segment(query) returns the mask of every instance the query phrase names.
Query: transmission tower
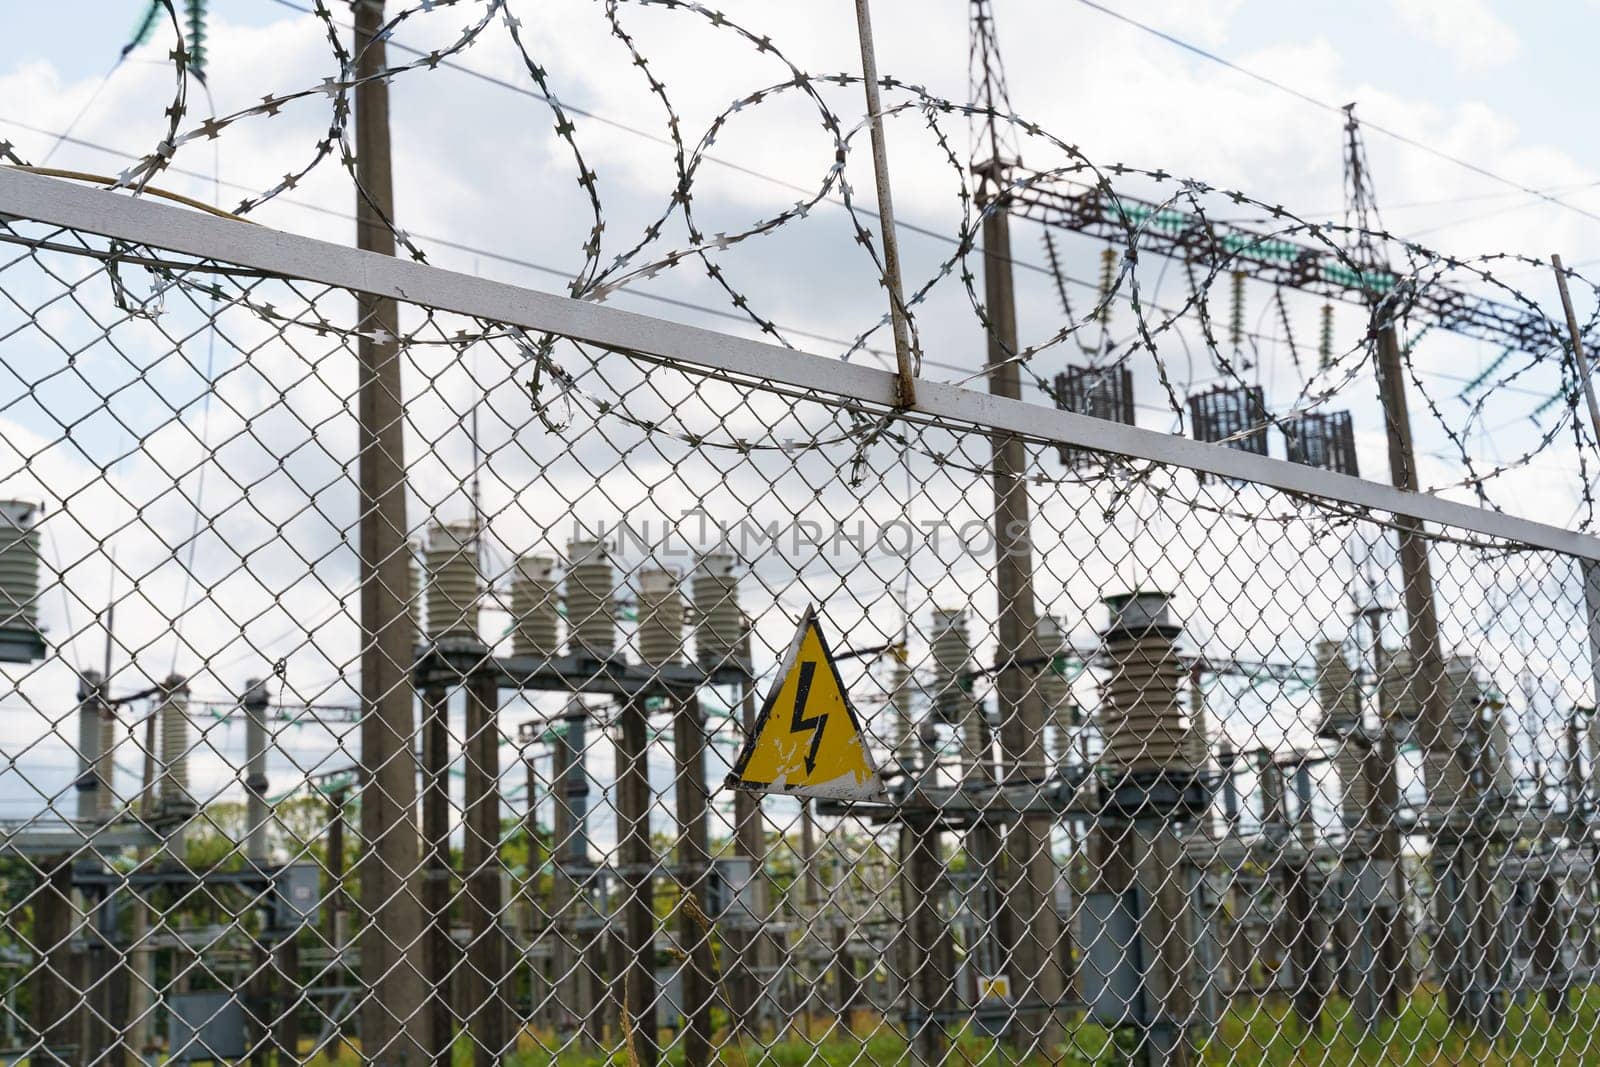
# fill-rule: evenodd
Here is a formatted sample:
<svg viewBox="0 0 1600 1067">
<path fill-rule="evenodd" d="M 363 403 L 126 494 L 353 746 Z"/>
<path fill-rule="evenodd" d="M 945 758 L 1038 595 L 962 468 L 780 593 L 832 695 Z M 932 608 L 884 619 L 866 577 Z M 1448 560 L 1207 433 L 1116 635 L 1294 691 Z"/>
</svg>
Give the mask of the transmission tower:
<svg viewBox="0 0 1600 1067">
<path fill-rule="evenodd" d="M 970 0 L 969 64 L 969 100 L 984 113 L 969 124 L 972 170 L 983 180 L 993 177 L 998 181 L 999 172 L 1020 162 L 1020 149 L 1014 126 L 998 117 L 1013 114 L 1006 79 L 994 26 L 994 17 L 990 0 Z"/>
<path fill-rule="evenodd" d="M 1343 168 L 1345 200 L 1345 225 L 1351 229 L 1347 252 L 1362 271 L 1388 270 L 1388 256 L 1381 243 L 1382 224 L 1379 213 L 1364 141 L 1355 111 L 1356 104 L 1352 102 L 1342 108 L 1346 116 Z"/>
</svg>

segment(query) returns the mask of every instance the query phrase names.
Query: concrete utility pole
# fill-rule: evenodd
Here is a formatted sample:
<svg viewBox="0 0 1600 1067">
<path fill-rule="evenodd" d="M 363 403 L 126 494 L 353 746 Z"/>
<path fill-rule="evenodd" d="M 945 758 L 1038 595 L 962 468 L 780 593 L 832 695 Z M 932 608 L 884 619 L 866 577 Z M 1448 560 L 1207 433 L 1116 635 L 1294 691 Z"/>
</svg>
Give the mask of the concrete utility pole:
<svg viewBox="0 0 1600 1067">
<path fill-rule="evenodd" d="M 1425 531 L 1420 520 L 1396 514 L 1398 554 L 1407 624 L 1407 645 L 1415 674 L 1411 682 L 1422 710 L 1415 727 L 1423 756 L 1428 811 L 1436 823 L 1431 827 L 1437 883 L 1448 891 L 1435 894 L 1440 934 L 1436 952 L 1445 980 L 1445 995 L 1450 1016 L 1459 1023 L 1493 1027 L 1494 994 L 1482 990 L 1481 971 L 1487 946 L 1485 928 L 1492 903 L 1485 868 L 1486 839 L 1469 825 L 1476 819 L 1475 787 L 1465 761 L 1469 759 L 1447 698 L 1435 598 Z M 1394 320 L 1383 318 L 1380 304 L 1375 319 L 1379 390 L 1385 414 L 1392 485 L 1405 491 L 1420 491 L 1404 382 L 1401 352 Z"/>
<path fill-rule="evenodd" d="M 1404 605 L 1407 616 L 1407 642 L 1420 689 L 1421 717 L 1420 723 L 1423 752 L 1434 752 L 1433 744 L 1454 740 L 1444 699 L 1444 668 L 1439 644 L 1438 621 L 1425 534 L 1421 522 L 1409 516 L 1395 516 Z M 1403 359 L 1397 331 L 1395 301 L 1374 294 L 1371 303 L 1371 334 L 1374 338 L 1378 389 L 1385 418 L 1391 481 L 1396 488 L 1414 493 L 1420 489 L 1405 387 Z M 1353 104 L 1347 107 L 1345 162 L 1348 218 L 1354 225 L 1352 254 L 1361 270 L 1388 276 L 1387 257 L 1373 232 L 1376 221 L 1376 202 Z"/>
<path fill-rule="evenodd" d="M 465 758 L 463 880 L 468 891 L 469 927 L 468 1007 L 463 1019 L 463 1028 L 472 1040 L 476 1067 L 499 1064 L 512 1042 L 508 1005 L 503 991 L 508 981 L 508 945 L 501 922 L 504 898 L 498 847 L 500 832 L 498 678 L 490 671 L 478 671 L 466 683 L 466 726 L 463 747 Z"/>
<path fill-rule="evenodd" d="M 992 437 L 995 509 L 996 581 L 999 597 L 996 689 L 1003 763 L 1001 781 L 1042 782 L 1048 770 L 1044 738 L 1044 706 L 1023 662 L 1034 657 L 1037 615 L 1032 584 L 1033 563 L 1026 451 L 1021 437 L 998 433 Z M 1052 816 L 1031 813 L 1016 820 L 1006 838 L 1007 913 L 1015 918 L 1005 939 L 1011 983 L 1018 1002 L 1047 1006 L 1019 1012 L 1018 1021 L 1031 1040 L 1048 1047 L 1060 1039 L 1056 1008 L 1064 993 L 1064 977 L 1055 952 L 1060 940 L 1060 921 L 1054 907 L 1055 864 L 1051 851 Z M 1008 211 L 1003 192 L 1003 163 L 995 158 L 983 170 L 978 203 L 985 211 L 982 230 L 988 333 L 989 388 L 993 395 L 1017 400 L 1021 395 Z"/>
<path fill-rule="evenodd" d="M 414 749 L 411 626 L 406 607 L 408 564 L 402 380 L 398 346 L 399 314 L 395 301 L 358 293 L 358 456 L 362 721 L 360 818 L 364 849 L 357 868 L 363 913 L 369 917 L 357 937 L 363 993 L 359 1022 L 364 1057 L 395 1067 L 417 1067 L 426 1060 L 430 1042 L 424 980 L 416 965 L 418 936 L 425 927 L 415 883 L 420 853 L 415 813 L 417 764 Z M 357 241 L 359 248 L 393 256 L 395 240 L 377 211 L 393 219 L 388 83 L 377 75 L 387 67 L 385 40 L 376 36 L 384 22 L 383 0 L 354 0 L 356 75 L 363 80 L 354 90 L 357 153 L 356 176 L 365 194 L 357 197 Z"/>
</svg>

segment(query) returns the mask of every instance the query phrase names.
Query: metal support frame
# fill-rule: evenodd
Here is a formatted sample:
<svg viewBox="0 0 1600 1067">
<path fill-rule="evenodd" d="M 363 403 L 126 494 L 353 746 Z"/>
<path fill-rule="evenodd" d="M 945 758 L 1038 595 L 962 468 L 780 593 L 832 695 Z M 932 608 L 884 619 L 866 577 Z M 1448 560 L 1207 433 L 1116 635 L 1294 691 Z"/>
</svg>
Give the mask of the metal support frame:
<svg viewBox="0 0 1600 1067">
<path fill-rule="evenodd" d="M 1013 191 L 1014 213 L 1042 224 L 1116 242 L 1127 242 L 1138 226 L 1139 253 L 1168 256 L 1196 263 L 1207 269 L 1243 269 L 1262 283 L 1364 305 L 1396 279 L 1390 272 L 1357 271 L 1325 247 L 1302 244 L 1120 193 L 1113 197 L 1098 189 L 1055 182 L 1032 183 L 1025 174 Z M 1434 286 L 1415 294 L 1412 312 L 1448 331 L 1533 353 L 1560 341 L 1546 318 L 1534 310 L 1502 303 L 1460 290 Z"/>
</svg>

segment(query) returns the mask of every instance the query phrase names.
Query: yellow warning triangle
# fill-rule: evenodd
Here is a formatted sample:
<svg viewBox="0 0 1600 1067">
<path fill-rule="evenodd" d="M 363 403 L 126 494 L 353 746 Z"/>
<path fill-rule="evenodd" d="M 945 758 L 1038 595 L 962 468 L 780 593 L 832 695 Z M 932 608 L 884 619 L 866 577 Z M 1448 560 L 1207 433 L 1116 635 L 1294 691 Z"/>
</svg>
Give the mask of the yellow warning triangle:
<svg viewBox="0 0 1600 1067">
<path fill-rule="evenodd" d="M 808 608 L 771 690 L 727 784 L 752 791 L 802 797 L 853 800 L 881 799 L 885 792 L 861 727 L 813 609 Z"/>
</svg>

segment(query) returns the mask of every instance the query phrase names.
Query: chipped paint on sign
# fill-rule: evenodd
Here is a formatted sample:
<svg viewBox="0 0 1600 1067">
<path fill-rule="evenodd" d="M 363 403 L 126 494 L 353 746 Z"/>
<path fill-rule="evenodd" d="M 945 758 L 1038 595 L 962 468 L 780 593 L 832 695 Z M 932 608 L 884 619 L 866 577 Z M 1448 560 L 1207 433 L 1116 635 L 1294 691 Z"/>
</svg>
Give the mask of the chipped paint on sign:
<svg viewBox="0 0 1600 1067">
<path fill-rule="evenodd" d="M 777 682 L 765 700 L 754 729 L 729 778 L 730 785 L 752 791 L 802 797 L 853 800 L 881 799 L 884 789 L 859 722 L 815 614 L 809 607 L 782 665 Z"/>
</svg>

